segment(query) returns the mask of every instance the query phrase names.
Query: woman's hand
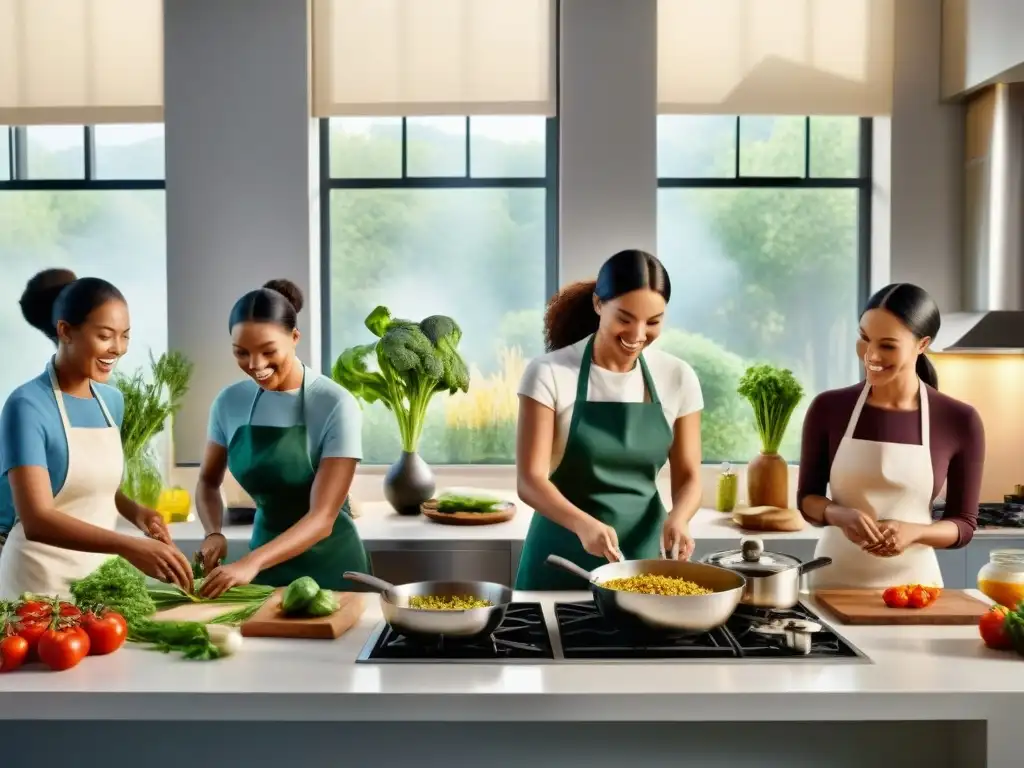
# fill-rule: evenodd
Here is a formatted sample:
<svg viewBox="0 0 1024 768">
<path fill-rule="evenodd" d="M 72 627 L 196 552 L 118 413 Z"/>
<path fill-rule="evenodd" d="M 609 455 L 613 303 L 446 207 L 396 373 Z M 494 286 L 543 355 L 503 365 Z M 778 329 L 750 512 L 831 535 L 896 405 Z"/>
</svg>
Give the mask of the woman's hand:
<svg viewBox="0 0 1024 768">
<path fill-rule="evenodd" d="M 841 529 L 845 536 L 853 543 L 863 548 L 882 543 L 883 538 L 877 522 L 869 515 L 862 511 L 851 508 L 834 505 L 827 508 L 826 513 L 826 522 Z"/>
<path fill-rule="evenodd" d="M 610 562 L 617 562 L 624 559 L 619 548 L 617 536 L 615 529 L 588 515 L 586 520 L 577 527 L 576 533 L 585 551 L 596 557 L 604 557 Z"/>
<path fill-rule="evenodd" d="M 193 587 L 192 569 L 185 555 L 173 545 L 151 538 L 132 537 L 132 540 L 123 555 L 125 559 L 145 574 L 160 581 L 173 584 L 191 594 Z"/>
<path fill-rule="evenodd" d="M 206 599 L 215 599 L 231 588 L 244 585 L 250 584 L 260 571 L 259 567 L 250 559 L 244 557 L 233 563 L 215 568 L 205 579 L 200 592 L 200 596 Z"/>
<path fill-rule="evenodd" d="M 204 574 L 209 574 L 220 565 L 227 553 L 227 543 L 226 538 L 221 532 L 215 532 L 207 535 L 201 544 L 198 554 L 201 562 Z"/>
<path fill-rule="evenodd" d="M 138 514 L 136 518 L 136 526 L 150 538 L 155 539 L 168 545 L 173 545 L 173 540 L 171 536 L 166 522 L 163 516 L 157 511 L 140 506 Z"/>
<path fill-rule="evenodd" d="M 882 520 L 877 524 L 883 538 L 879 543 L 866 547 L 865 550 L 872 554 L 882 557 L 893 557 L 901 554 L 918 540 L 920 528 L 915 525 L 896 520 Z"/>
<path fill-rule="evenodd" d="M 689 521 L 670 513 L 663 527 L 661 546 L 661 554 L 662 558 L 668 557 L 674 560 L 689 560 L 695 550 L 695 542 L 689 532 Z"/>
</svg>

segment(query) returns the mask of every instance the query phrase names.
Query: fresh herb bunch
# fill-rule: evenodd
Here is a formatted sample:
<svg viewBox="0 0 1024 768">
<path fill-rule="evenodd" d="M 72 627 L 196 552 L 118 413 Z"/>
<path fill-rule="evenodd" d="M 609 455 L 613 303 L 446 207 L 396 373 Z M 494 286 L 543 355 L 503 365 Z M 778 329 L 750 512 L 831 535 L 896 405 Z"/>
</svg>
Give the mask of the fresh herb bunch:
<svg viewBox="0 0 1024 768">
<path fill-rule="evenodd" d="M 150 508 L 156 506 L 163 487 L 163 478 L 151 448 L 151 440 L 164 430 L 167 422 L 180 408 L 184 396 L 188 390 L 194 367 L 180 352 L 168 352 L 155 359 L 150 354 L 151 370 L 149 381 L 140 369 L 130 376 L 119 373 L 114 375 L 114 385 L 122 392 L 125 407 L 121 430 L 126 469 L 122 490 L 131 499 Z"/>
<path fill-rule="evenodd" d="M 748 368 L 741 378 L 737 392 L 749 401 L 753 410 L 756 427 L 761 444 L 761 451 L 766 454 L 777 454 L 792 415 L 803 396 L 804 390 L 789 369 L 781 369 L 768 364 L 756 364 Z"/>
<path fill-rule="evenodd" d="M 125 618 L 129 628 L 128 641 L 146 644 L 165 653 L 178 652 L 188 659 L 201 660 L 217 659 L 221 655 L 205 624 L 199 622 L 157 621 L 152 618 L 157 611 L 184 604 L 207 603 L 237 606 L 212 620 L 208 624 L 237 625 L 251 617 L 273 592 L 273 586 L 248 585 L 232 588 L 214 600 L 206 600 L 170 585 L 149 586 L 144 574 L 122 558 L 114 557 L 107 560 L 91 574 L 72 583 L 70 592 L 79 607 L 102 605 L 118 612 Z"/>
<path fill-rule="evenodd" d="M 457 349 L 463 332 L 451 317 L 437 315 L 428 317 L 418 323 L 394 318 L 386 307 L 378 306 L 366 317 L 365 326 L 378 338 L 376 342 L 352 347 L 343 351 L 333 366 L 332 378 L 359 399 L 368 404 L 380 401 L 396 415 L 403 451 L 416 452 L 426 417 L 427 408 L 435 393 L 469 391 L 469 369 Z M 376 370 L 371 370 L 366 362 L 371 357 L 376 357 Z"/>
</svg>

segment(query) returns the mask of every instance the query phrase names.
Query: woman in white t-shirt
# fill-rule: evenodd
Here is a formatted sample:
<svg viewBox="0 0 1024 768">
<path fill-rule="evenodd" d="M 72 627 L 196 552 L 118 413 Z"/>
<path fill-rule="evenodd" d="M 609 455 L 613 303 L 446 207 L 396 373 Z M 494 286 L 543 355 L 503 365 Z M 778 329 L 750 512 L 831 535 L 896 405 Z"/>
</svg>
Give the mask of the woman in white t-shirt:
<svg viewBox="0 0 1024 768">
<path fill-rule="evenodd" d="M 568 285 L 550 303 L 544 320 L 548 352 L 530 362 L 521 382 L 517 453 L 518 494 L 535 512 L 525 541 L 515 587 L 534 591 L 578 588 L 576 578 L 545 563 L 549 555 L 558 554 L 590 570 L 609 560 L 666 557 L 687 559 L 695 546 L 687 528 L 701 500 L 699 473 L 701 460 L 700 417 L 704 399 L 694 370 L 684 361 L 648 347 L 659 336 L 671 290 L 668 273 L 654 256 L 639 250 L 626 250 L 613 255 L 600 269 L 597 280 Z M 667 461 L 671 469 L 672 508 L 666 512 L 656 484 L 657 476 Z"/>
</svg>

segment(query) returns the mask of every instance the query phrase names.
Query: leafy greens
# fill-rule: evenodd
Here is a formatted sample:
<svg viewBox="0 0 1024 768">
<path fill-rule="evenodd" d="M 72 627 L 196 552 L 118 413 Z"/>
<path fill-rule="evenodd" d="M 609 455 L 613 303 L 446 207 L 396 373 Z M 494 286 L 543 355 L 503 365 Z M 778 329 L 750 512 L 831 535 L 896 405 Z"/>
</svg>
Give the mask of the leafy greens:
<svg viewBox="0 0 1024 768">
<path fill-rule="evenodd" d="M 453 318 L 440 315 L 430 316 L 418 323 L 393 317 L 385 306 L 377 306 L 366 318 L 365 325 L 377 338 L 376 342 L 351 347 L 343 351 L 332 368 L 332 378 L 364 403 L 381 402 L 394 413 L 399 429 L 403 451 L 412 453 L 417 449 L 426 417 L 427 408 L 434 395 L 443 392 L 468 392 L 470 371 L 457 349 L 463 333 Z M 367 362 L 374 358 L 377 366 L 373 370 Z"/>
</svg>

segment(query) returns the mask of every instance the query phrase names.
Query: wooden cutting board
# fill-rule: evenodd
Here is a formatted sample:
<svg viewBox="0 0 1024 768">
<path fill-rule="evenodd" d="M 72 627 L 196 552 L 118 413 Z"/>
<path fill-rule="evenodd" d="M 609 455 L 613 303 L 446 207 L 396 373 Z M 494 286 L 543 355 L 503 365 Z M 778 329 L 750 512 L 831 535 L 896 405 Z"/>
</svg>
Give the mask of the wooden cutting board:
<svg viewBox="0 0 1024 768">
<path fill-rule="evenodd" d="M 250 619 L 240 626 L 241 635 L 248 637 L 274 637 L 312 639 L 336 639 L 353 627 L 361 617 L 365 609 L 365 594 L 352 592 L 335 592 L 340 608 L 330 616 L 317 618 L 295 617 L 285 617 L 279 608 L 284 590 L 279 588 Z"/>
<path fill-rule="evenodd" d="M 832 613 L 844 624 L 861 625 L 968 625 L 977 624 L 981 616 L 989 610 L 989 605 L 967 594 L 963 590 L 944 589 L 936 601 L 924 608 L 891 608 L 885 605 L 882 599 L 882 590 L 828 589 L 814 592 L 814 599 Z"/>
<path fill-rule="evenodd" d="M 365 609 L 365 593 L 335 592 L 340 608 L 332 616 L 317 618 L 288 618 L 279 611 L 283 590 L 278 588 L 251 618 L 240 626 L 241 635 L 248 637 L 274 637 L 308 639 L 336 639 L 353 627 L 358 621 Z M 152 618 L 159 620 L 208 622 L 221 615 L 244 606 L 229 604 L 208 604 L 184 604 L 158 613 Z"/>
</svg>

